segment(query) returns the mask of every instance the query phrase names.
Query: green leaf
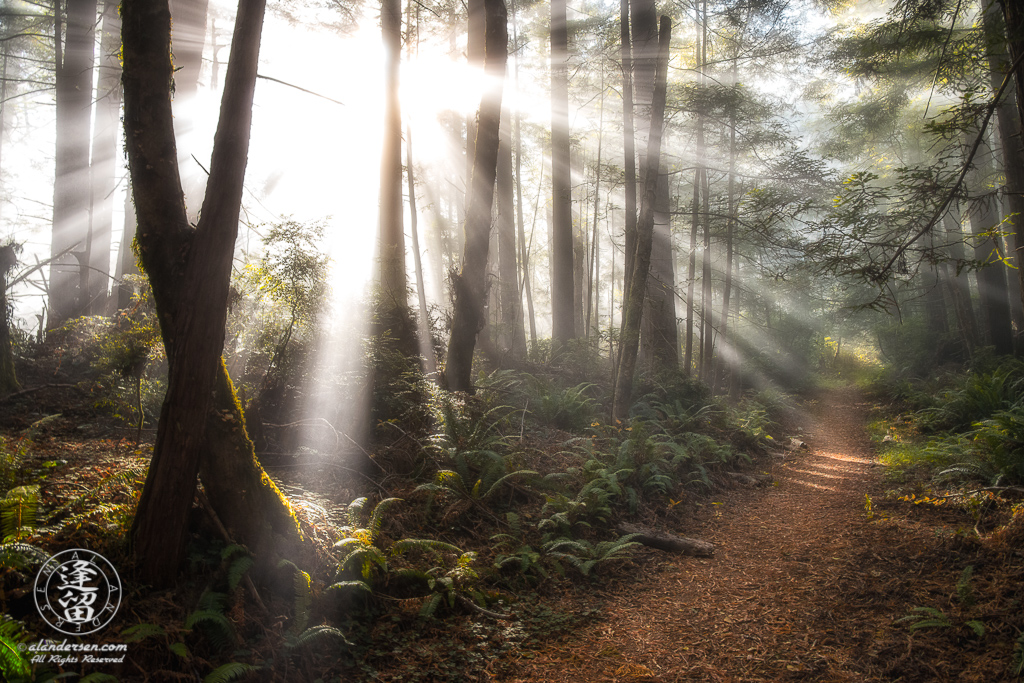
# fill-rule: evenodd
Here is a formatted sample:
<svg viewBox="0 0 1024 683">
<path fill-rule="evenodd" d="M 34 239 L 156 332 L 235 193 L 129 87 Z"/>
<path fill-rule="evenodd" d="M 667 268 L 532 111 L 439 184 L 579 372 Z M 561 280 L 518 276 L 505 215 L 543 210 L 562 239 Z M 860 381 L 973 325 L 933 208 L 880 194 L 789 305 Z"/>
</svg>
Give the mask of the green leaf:
<svg viewBox="0 0 1024 683">
<path fill-rule="evenodd" d="M 147 623 L 142 623 L 123 629 L 120 637 L 127 643 L 136 643 L 153 636 L 161 636 L 166 634 L 166 631 L 158 625 Z"/>
<path fill-rule="evenodd" d="M 220 666 L 209 674 L 203 679 L 203 683 L 229 683 L 261 669 L 260 667 L 242 663 L 232 662 Z"/>
</svg>

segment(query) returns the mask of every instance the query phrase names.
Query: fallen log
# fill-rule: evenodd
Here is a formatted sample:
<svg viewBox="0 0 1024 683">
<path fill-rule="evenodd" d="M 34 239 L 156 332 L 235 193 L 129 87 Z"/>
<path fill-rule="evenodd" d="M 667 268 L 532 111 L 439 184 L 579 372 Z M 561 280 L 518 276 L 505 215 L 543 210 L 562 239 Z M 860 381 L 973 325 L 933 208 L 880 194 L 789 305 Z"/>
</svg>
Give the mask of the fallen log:
<svg viewBox="0 0 1024 683">
<path fill-rule="evenodd" d="M 726 472 L 725 474 L 741 484 L 755 487 L 769 485 L 773 480 L 771 476 L 760 474 L 754 474 L 734 472 Z"/>
<path fill-rule="evenodd" d="M 626 534 L 636 534 L 633 540 L 646 546 L 669 552 L 673 552 L 702 557 L 711 557 L 714 553 L 714 545 L 706 541 L 684 537 L 630 523 L 622 523 L 617 526 L 619 531 Z"/>
</svg>

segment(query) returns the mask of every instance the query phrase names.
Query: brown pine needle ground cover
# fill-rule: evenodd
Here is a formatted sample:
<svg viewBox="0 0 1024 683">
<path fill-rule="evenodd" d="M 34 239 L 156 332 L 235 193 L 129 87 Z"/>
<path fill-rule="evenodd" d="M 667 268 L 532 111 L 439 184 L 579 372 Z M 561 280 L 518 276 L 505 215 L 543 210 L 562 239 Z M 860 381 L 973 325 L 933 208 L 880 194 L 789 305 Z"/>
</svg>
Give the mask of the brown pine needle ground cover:
<svg viewBox="0 0 1024 683">
<path fill-rule="evenodd" d="M 869 407 L 856 391 L 823 393 L 805 418 L 807 450 L 798 451 L 773 464 L 774 487 L 733 491 L 715 500 L 716 513 L 682 533 L 715 542 L 714 558 L 675 557 L 650 551 L 640 556 L 632 574 L 605 587 L 602 616 L 531 652 L 522 653 L 507 681 L 994 681 L 1018 679 L 1011 671 L 1016 640 L 1024 623 L 1022 608 L 1024 568 L 1020 547 L 1001 548 L 978 541 L 970 517 L 961 511 L 882 500 L 886 486 L 864 430 Z M 896 622 L 917 607 L 940 609 L 950 625 L 910 630 L 913 621 Z M 967 566 L 973 567 L 971 579 L 958 591 L 957 584 Z M 966 622 L 981 621 L 986 631 L 980 638 Z"/>
</svg>

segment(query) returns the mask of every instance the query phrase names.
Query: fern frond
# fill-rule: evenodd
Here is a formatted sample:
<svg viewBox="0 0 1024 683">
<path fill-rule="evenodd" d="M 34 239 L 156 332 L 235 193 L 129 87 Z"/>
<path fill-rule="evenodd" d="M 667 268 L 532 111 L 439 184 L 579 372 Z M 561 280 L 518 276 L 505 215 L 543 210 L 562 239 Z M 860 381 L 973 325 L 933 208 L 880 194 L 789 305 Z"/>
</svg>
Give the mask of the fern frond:
<svg viewBox="0 0 1024 683">
<path fill-rule="evenodd" d="M 486 501 L 494 494 L 507 482 L 519 478 L 534 476 L 539 476 L 538 472 L 531 470 L 521 470 L 504 475 L 494 482 L 480 498 L 481 501 Z"/>
<path fill-rule="evenodd" d="M 119 679 L 115 676 L 110 674 L 99 672 L 95 672 L 90 674 L 89 674 L 79 680 L 78 683 L 119 683 Z"/>
<path fill-rule="evenodd" d="M 392 507 L 398 503 L 403 502 L 402 499 L 391 497 L 383 500 L 378 503 L 371 514 L 367 527 L 370 531 L 372 540 L 375 540 L 380 531 L 385 520 L 388 509 Z"/>
<path fill-rule="evenodd" d="M 191 658 L 191 654 L 184 642 L 176 642 L 168 645 L 168 650 L 183 660 L 188 660 Z"/>
<path fill-rule="evenodd" d="M 327 588 L 327 590 L 348 590 L 352 589 L 357 590 L 361 590 L 371 594 L 373 593 L 371 586 L 366 582 L 359 580 L 352 581 L 343 581 L 334 583 Z"/>
<path fill-rule="evenodd" d="M 349 519 L 350 526 L 357 527 L 361 526 L 362 511 L 368 501 L 368 497 L 361 497 L 354 500 L 348 505 L 347 512 Z"/>
<path fill-rule="evenodd" d="M 25 659 L 19 647 L 29 640 L 20 623 L 5 615 L 0 620 L 0 673 L 3 673 L 5 679 L 10 680 L 28 679 L 31 675 L 31 669 L 30 662 Z"/>
<path fill-rule="evenodd" d="M 237 588 L 246 573 L 254 564 L 253 558 L 248 556 L 241 556 L 234 560 L 229 567 L 227 575 L 229 588 L 232 592 Z"/>
<path fill-rule="evenodd" d="M 244 663 L 232 662 L 220 666 L 209 674 L 203 679 L 203 683 L 230 683 L 262 668 Z"/>
<path fill-rule="evenodd" d="M 21 486 L 11 489 L 4 498 L 0 500 L 0 536 L 5 539 L 20 537 L 23 530 L 31 530 L 37 526 L 37 515 L 39 504 L 39 492 L 40 488 L 37 484 L 28 486 Z"/>
<path fill-rule="evenodd" d="M 120 634 L 125 643 L 136 643 L 153 636 L 161 636 L 166 634 L 166 631 L 159 625 L 148 623 L 141 623 L 124 629 Z"/>
<path fill-rule="evenodd" d="M 198 626 L 202 628 L 204 634 L 216 648 L 223 649 L 232 643 L 235 637 L 233 625 L 221 611 L 208 610 L 198 610 L 189 615 L 183 628 L 190 630 Z"/>
<path fill-rule="evenodd" d="M 318 644 L 331 640 L 340 640 L 344 645 L 349 646 L 353 645 L 346 637 L 343 632 L 336 628 L 328 625 L 319 625 L 308 628 L 295 638 L 295 639 L 288 647 L 294 648 Z"/>
<path fill-rule="evenodd" d="M 442 602 L 443 597 L 441 593 L 434 593 L 423 604 L 419 612 L 419 616 L 424 617 L 429 617 L 433 615 Z"/>
<path fill-rule="evenodd" d="M 415 549 L 440 553 L 452 553 L 458 555 L 462 555 L 463 551 L 454 545 L 441 541 L 430 539 L 402 539 L 391 545 L 391 553 L 396 555 Z"/>
<path fill-rule="evenodd" d="M 50 555 L 33 545 L 21 542 L 0 544 L 0 565 L 20 569 L 26 569 L 30 567 L 43 564 L 49 559 Z"/>
</svg>

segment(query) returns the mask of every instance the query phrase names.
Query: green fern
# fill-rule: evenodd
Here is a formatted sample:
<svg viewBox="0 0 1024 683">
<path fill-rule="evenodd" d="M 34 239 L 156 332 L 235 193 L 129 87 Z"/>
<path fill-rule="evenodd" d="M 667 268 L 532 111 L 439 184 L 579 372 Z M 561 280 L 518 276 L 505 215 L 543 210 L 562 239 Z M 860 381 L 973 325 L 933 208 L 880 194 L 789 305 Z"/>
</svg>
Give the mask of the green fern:
<svg viewBox="0 0 1024 683">
<path fill-rule="evenodd" d="M 123 629 L 120 635 L 125 643 L 136 643 L 153 636 L 162 636 L 166 635 L 165 629 L 159 625 L 148 623 L 142 623 Z"/>
<path fill-rule="evenodd" d="M 236 634 L 233 626 L 224 613 L 224 604 L 221 599 L 227 597 L 222 594 L 215 594 L 209 591 L 200 598 L 200 608 L 190 614 L 185 621 L 184 628 L 190 630 L 198 627 L 214 647 L 218 649 L 224 649 L 236 642 Z"/>
<path fill-rule="evenodd" d="M 39 495 L 40 487 L 36 485 L 29 485 L 14 488 L 7 492 L 6 496 L 0 500 L 0 536 L 5 541 L 18 539 L 36 529 L 39 504 Z"/>
<path fill-rule="evenodd" d="M 953 624 L 945 613 L 938 609 L 930 607 L 913 607 L 911 612 L 899 619 L 894 623 L 913 622 L 909 628 L 913 631 L 924 628 L 948 628 L 953 626 Z"/>
<path fill-rule="evenodd" d="M 7 681 L 28 680 L 32 673 L 30 662 L 23 656 L 21 648 L 30 638 L 20 623 L 4 614 L 0 619 L 0 671 Z"/>
<path fill-rule="evenodd" d="M 287 640 L 286 644 L 289 649 L 323 644 L 333 641 L 338 641 L 347 646 L 353 645 L 346 637 L 343 632 L 336 628 L 328 625 L 319 625 L 308 628 L 298 635 Z"/>
<path fill-rule="evenodd" d="M 181 642 L 176 642 L 168 645 L 168 650 L 180 658 L 187 661 L 187 660 L 191 659 L 191 654 L 185 643 Z"/>
<path fill-rule="evenodd" d="M 589 576 L 592 570 L 600 563 L 626 558 L 631 550 L 641 544 L 632 540 L 637 534 L 630 534 L 611 541 L 605 541 L 593 544 L 585 540 L 563 538 L 550 542 L 544 546 L 544 550 L 552 558 L 565 561 L 578 570 L 583 576 Z"/>
<path fill-rule="evenodd" d="M 22 542 L 0 544 L 0 566 L 23 570 L 44 564 L 50 557 L 46 552 L 35 546 Z"/>
<path fill-rule="evenodd" d="M 231 662 L 218 667 L 203 679 L 203 683 L 229 683 L 249 675 L 254 672 L 261 670 L 262 667 L 236 662 Z"/>
</svg>

